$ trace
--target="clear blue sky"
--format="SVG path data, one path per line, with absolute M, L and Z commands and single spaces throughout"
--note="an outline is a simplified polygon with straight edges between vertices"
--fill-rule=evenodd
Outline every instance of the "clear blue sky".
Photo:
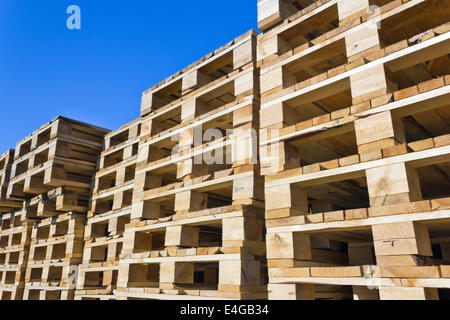
M 61 115 L 114 130 L 139 116 L 141 93 L 145 90 L 252 28 L 257 29 L 257 0 L 229 0 L 225 1 L 205 0 L 185 1 L 127 0 L 0 0 L 0 154 L 15 146 L 16 142 L 56 116 Z M 74 4 L 81 8 L 81 30 L 68 30 L 66 26 L 67 7 Z

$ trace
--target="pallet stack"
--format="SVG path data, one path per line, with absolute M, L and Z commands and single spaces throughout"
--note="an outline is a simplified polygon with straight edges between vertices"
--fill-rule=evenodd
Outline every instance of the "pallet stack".
M 450 287 L 449 225 L 450 211 L 450 134 L 450 39 L 450 2 L 434 0 L 372 1 L 323 0 L 315 1 L 261 0 L 259 4 L 259 28 L 265 32 L 258 37 L 258 65 L 261 69 L 261 169 L 265 179 L 269 299 L 437 299 L 447 297 Z
M 104 149 L 100 156 L 99 167 L 95 177 L 95 183 L 92 195 L 92 202 L 91 209 L 88 213 L 88 218 L 84 236 L 85 243 L 84 247 L 83 262 L 79 269 L 79 274 L 77 283 L 76 300 L 115 300 L 113 291 L 116 289 L 119 266 L 119 259 L 123 246 L 123 236 L 125 227 L 130 221 L 132 206 L 135 173 L 138 153 L 138 149 L 141 126 L 141 121 L 138 119 L 122 127 L 118 130 L 109 133 L 105 136 Z
M 7 195 L 7 199 L 25 201 L 24 212 L 28 220 L 35 221 L 32 232 L 29 257 L 25 277 L 25 286 L 23 298 L 27 300 L 44 300 L 73 299 L 78 265 L 82 258 L 84 222 L 89 203 L 91 182 L 96 170 L 97 159 L 102 148 L 103 140 L 106 130 L 63 117 L 58 117 L 43 126 L 25 138 L 18 142 L 11 172 Z
M 27 265 L 32 229 L 34 222 L 26 219 L 24 210 L 13 213 L 4 213 L 0 218 L 0 300 L 21 300 L 23 296 L 26 266 Z
M 14 150 L 9 150 L 0 156 L 0 214 L 4 213 L 8 213 L 12 210 L 20 210 L 23 206 L 22 201 L 10 200 L 7 197 L 7 193 L 11 171 L 14 158 Z
M 256 48 L 256 33 L 250 31 L 163 82 L 144 93 L 142 103 L 142 124 L 135 178 L 131 222 L 125 229 L 125 238 L 120 263 L 117 296 L 122 299 L 261 299 L 266 297 L 264 267 L 265 261 L 263 193 L 263 182 L 258 173 L 257 146 L 259 99 L 257 70 L 255 66 Z
M 0 300 L 22 300 L 25 270 L 28 257 L 30 239 L 31 233 L 32 221 L 26 221 L 24 213 L 22 201 L 10 200 L 7 197 L 7 193 L 12 165 L 14 158 L 14 150 L 9 150 L 0 157 Z

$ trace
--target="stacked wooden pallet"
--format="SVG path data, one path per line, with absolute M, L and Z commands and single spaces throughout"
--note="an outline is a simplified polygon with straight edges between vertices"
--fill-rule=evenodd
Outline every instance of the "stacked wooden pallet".
M 25 201 L 24 209 L 27 219 L 36 220 L 31 237 L 30 251 L 25 280 L 24 299 L 73 299 L 74 285 L 73 276 L 82 257 L 84 222 L 85 217 L 80 214 L 88 212 L 91 182 L 95 172 L 98 156 L 102 148 L 103 140 L 106 130 L 63 117 L 58 117 L 43 126 L 25 138 L 18 142 L 7 193 L 8 199 Z
M 266 297 L 264 269 L 265 247 L 263 239 L 264 222 L 263 197 L 263 183 L 258 174 L 257 151 L 257 138 L 259 99 L 257 70 L 255 66 L 256 46 L 256 33 L 250 31 L 151 89 L 144 93 L 142 107 L 142 125 L 134 187 L 131 220 L 125 231 L 125 238 L 120 263 L 117 296 L 121 299 L 256 299 Z
M 105 137 L 104 149 L 100 156 L 99 167 L 95 177 L 95 183 L 92 195 L 92 204 L 88 216 L 84 239 L 85 243 L 83 258 L 83 263 L 79 268 L 76 296 L 76 300 L 87 300 L 91 299 L 106 300 L 114 299 L 113 289 L 116 289 L 119 266 L 119 258 L 123 245 L 123 236 L 126 224 L 130 223 L 134 186 L 134 182 L 141 125 L 140 118 L 122 127 L 118 130 L 108 133 Z
M 85 222 L 85 215 L 74 213 L 63 213 L 52 218 L 48 218 L 35 223 L 31 237 L 30 253 L 25 278 L 25 285 L 24 300 L 73 300 L 78 272 L 78 266 L 82 259 L 83 251 L 83 238 Z
M 393 1 L 353 1 L 339 0 L 301 1 L 260 1 L 259 24 L 264 33 L 258 37 L 258 65 L 261 69 L 261 169 L 266 178 L 265 185 L 268 265 L 269 271 L 269 299 L 435 299 L 445 297 L 449 291 L 449 234 L 450 112 L 450 62 L 448 56 L 450 49 L 450 4 L 444 1 L 428 0 Z
M 7 192 L 11 171 L 12 165 L 14 158 L 14 150 L 9 150 L 0 156 L 0 213 L 7 213 L 13 210 L 17 210 L 23 207 L 23 203 L 21 201 L 7 200 Z
M 0 219 L 0 300 L 21 300 L 23 296 L 23 291 L 25 278 L 25 274 L 29 251 L 32 227 L 34 222 L 30 220 L 26 220 L 25 211 L 19 211 L 14 213 L 3 213 Z

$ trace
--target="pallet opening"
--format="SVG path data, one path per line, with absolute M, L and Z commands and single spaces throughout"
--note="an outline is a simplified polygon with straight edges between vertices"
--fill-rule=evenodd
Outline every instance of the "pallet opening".
M 126 225 L 130 223 L 131 220 L 130 215 L 126 215 L 126 216 L 119 217 L 117 221 L 116 232 L 121 234 L 125 231 Z
M 22 233 L 15 233 L 17 234 L 13 234 L 12 237 L 11 242 L 11 246 L 17 246 L 22 244 Z
M 220 247 L 222 246 L 223 236 L 223 230 L 221 221 L 218 221 L 215 225 L 201 226 L 198 227 L 199 238 L 197 247 L 207 248 Z
M 30 139 L 29 141 L 22 143 L 18 149 L 19 149 L 19 157 L 21 157 L 27 154 L 31 151 L 31 145 L 32 143 Z
M 1 298 L 0 300 L 7 301 L 13 300 L 12 299 L 12 292 L 8 291 L 2 291 L 4 292 L 0 292 L 1 294 Z
M 283 54 L 290 50 L 297 48 L 316 39 L 330 31 L 339 27 L 339 16 L 337 3 L 323 10 L 299 23 L 297 23 L 290 28 L 278 34 L 284 45 L 280 53 Z
M 110 148 L 121 144 L 129 140 L 130 136 L 130 129 L 127 129 L 109 138 L 109 146 Z M 138 130 L 137 135 L 141 134 L 140 133 L 141 126 L 139 123 L 138 128 Z
M 86 289 L 92 288 L 93 289 L 106 289 L 111 286 L 116 286 L 118 278 L 118 270 L 94 271 L 86 270 L 83 283 L 83 288 Z M 83 297 L 82 300 L 88 300 L 88 297 Z M 95 297 L 91 299 L 96 300 Z
M 108 244 L 103 244 L 105 245 L 99 245 L 92 247 L 91 248 L 90 258 L 89 261 L 92 262 L 105 262 L 107 261 L 108 251 Z
M 35 261 L 42 261 L 46 259 L 47 247 L 45 246 L 41 246 L 39 247 L 35 247 L 34 251 L 34 255 L 32 260 Z
M 449 223 L 435 222 L 436 223 L 431 222 L 427 227 L 428 227 L 432 249 L 433 254 L 432 258 L 435 259 L 434 264 L 445 265 L 450 265 L 450 241 L 448 229 L 450 225 Z
M 198 206 L 201 206 L 203 209 L 210 208 L 208 209 L 226 206 L 232 204 L 233 190 L 233 181 L 215 185 L 214 184 L 204 188 L 199 188 L 191 191 L 193 197 L 199 196 L 201 195 L 202 200 L 197 201 L 193 204 L 189 205 L 190 209 L 186 209 L 190 212 L 199 211 Z M 157 197 L 148 200 L 144 200 L 144 207 L 153 208 L 158 205 L 159 218 L 176 214 L 176 193 L 172 193 L 161 197 Z M 181 198 L 178 201 L 180 207 L 178 210 L 184 211 L 181 207 L 184 207 L 189 204 Z M 221 173 L 219 170 L 216 174 Z
M 419 89 L 421 91 L 426 90 L 426 86 L 430 86 L 434 83 L 443 82 L 443 78 L 439 79 L 439 78 L 450 74 L 450 59 L 447 54 L 415 64 L 413 61 L 412 64 L 400 69 L 394 67 L 392 72 L 389 73 L 390 78 L 399 90 L 408 89 L 410 90 L 398 91 L 394 93 L 397 101 L 419 93 Z M 435 80 L 435 82 L 430 82 L 431 80 Z
M 62 244 L 57 244 L 53 245 L 51 259 L 64 259 L 66 256 L 66 251 L 67 243 L 60 243 Z
M 35 147 L 37 148 L 49 142 L 50 140 L 51 129 L 49 128 L 43 132 L 39 134 L 38 134 L 36 146 Z
M 36 268 L 31 268 L 29 280 L 31 282 L 41 282 L 43 274 L 43 269 L 38 267 Z
M 434 199 L 445 198 L 450 197 L 450 161 L 439 163 L 432 165 L 423 166 L 417 168 L 417 173 L 419 177 L 419 181 L 421 193 L 424 199 Z
M 99 199 L 95 200 L 95 208 L 93 209 L 94 215 L 97 215 L 107 213 L 112 211 L 114 202 L 113 196 L 109 196 L 111 197 Z
M 69 220 L 63 220 L 65 221 L 57 222 L 56 225 L 54 233 L 54 236 L 58 237 L 59 236 L 64 236 L 68 234 L 69 230 Z
M 312 186 L 305 188 L 308 198 L 309 209 L 311 213 L 323 213 L 341 210 L 348 210 L 362 208 L 366 208 L 370 206 L 369 196 L 365 177 L 361 177 L 361 178 L 345 180 Z
M 91 239 L 102 238 L 108 236 L 109 232 L 108 231 L 108 222 L 98 222 L 100 223 L 95 223 L 90 225 L 91 230 L 90 231 L 90 237 Z
M 45 291 L 45 300 L 61 300 L 61 291 Z
M 43 226 L 37 226 L 36 238 L 39 240 L 48 239 L 50 235 L 50 225 L 45 225 Z
M 8 246 L 9 240 L 9 236 L 3 236 L 1 237 L 0 238 L 0 248 L 6 248 Z
M 28 293 L 28 300 L 40 300 L 40 290 L 32 289 L 30 289 Z
M 112 153 L 104 157 L 104 166 L 102 167 L 106 168 L 110 167 L 123 161 L 123 157 L 124 151 L 122 148 L 122 150 Z
M 124 158 L 125 150 L 126 149 L 122 149 L 118 151 L 110 154 L 109 154 L 104 157 L 104 161 L 103 168 L 104 169 L 108 168 L 122 162 L 127 159 Z M 136 143 L 132 145 L 131 155 L 126 155 L 132 157 L 138 154 L 138 147 L 139 145 L 140 144 Z
M 347 64 L 348 62 L 346 51 L 346 46 L 345 39 L 340 39 L 329 44 L 317 50 L 310 54 L 305 55 L 296 60 L 289 63 L 283 66 L 283 74 L 287 85 L 285 87 L 299 83 L 315 77 L 320 77 L 320 75 L 324 75 L 324 79 L 326 79 L 326 73 L 331 70 Z
M 154 264 L 130 264 L 129 267 L 128 280 L 127 287 L 132 288 L 155 288 L 155 289 L 159 288 L 160 274 L 160 266 L 159 262 Z
M 15 252 L 10 252 L 9 255 L 8 263 L 11 264 L 19 264 L 21 255 L 21 252 L 17 252 L 17 251 Z M 1 265 L 1 260 L 0 263 Z
M 47 162 L 48 158 L 49 150 L 47 149 L 39 153 L 34 156 L 34 168 L 40 166 L 46 162 Z
M 7 219 L 3 217 L 0 217 L 1 225 L 1 230 L 4 231 L 9 230 L 11 227 L 11 218 Z
M 24 214 L 21 212 L 19 213 L 12 213 L 9 217 L 4 220 L 10 223 L 9 224 L 11 228 L 15 227 L 19 227 L 22 226 L 23 221 L 21 220 L 25 218 L 21 215 Z
M 154 232 L 136 232 L 135 237 L 133 252 L 138 253 L 142 252 L 155 251 L 159 251 L 164 250 L 165 246 L 166 230 Z
M 233 52 L 230 52 L 219 57 L 206 64 L 206 65 L 198 69 L 201 75 L 207 75 L 206 79 L 200 79 L 199 86 L 205 85 L 221 78 L 229 74 L 234 70 L 233 59 Z
M 107 175 L 100 177 L 98 181 L 98 191 L 102 191 L 115 187 L 116 183 L 116 178 L 117 172 L 114 172 Z
M 199 107 L 197 111 L 195 116 L 200 116 L 207 113 L 224 106 L 236 100 L 235 91 L 235 81 L 228 81 L 220 86 L 202 94 L 197 98 L 195 102 Z
M 147 158 L 147 163 L 152 163 L 166 158 L 171 156 L 172 154 L 172 150 L 177 146 L 178 142 L 177 138 L 172 138 L 172 136 L 165 139 L 156 142 L 151 144 L 149 148 L 149 150 Z
M 6 261 L 6 258 L 7 254 L 5 253 L 0 253 L 0 265 L 4 265 Z M 2 279 L 2 274 L 0 271 L 0 279 Z
M 170 84 L 158 89 L 155 89 L 152 94 L 152 111 L 155 111 L 181 98 L 182 92 L 182 78 Z
M 29 159 L 27 159 L 21 162 L 16 165 L 15 176 L 19 176 L 23 174 L 28 171 Z
M 346 78 L 332 83 L 326 86 L 322 86 L 306 92 L 283 102 L 283 106 L 288 114 L 285 118 L 286 125 L 293 125 L 303 121 L 305 121 L 313 119 L 313 123 L 319 124 L 324 122 L 331 121 L 331 116 L 330 114 L 334 112 L 333 116 L 338 116 L 337 112 L 342 109 L 344 116 L 347 109 L 352 106 L 352 100 L 350 82 L 350 78 Z
M 194 263 L 194 274 L 193 287 L 198 288 L 204 288 L 210 290 L 218 290 L 219 284 L 219 262 L 212 262 L 210 263 Z
M 330 130 L 314 135 L 304 136 L 299 138 L 288 140 L 290 152 L 290 157 L 297 159 L 297 163 L 304 169 L 303 174 L 311 173 L 325 169 L 331 169 L 339 167 L 339 160 L 354 156 L 358 154 L 358 149 L 355 131 L 353 125 L 346 125 L 334 130 Z
M 379 34 L 383 44 L 387 46 L 394 44 L 405 39 L 414 41 L 414 37 L 446 23 L 450 20 L 450 5 L 446 1 L 430 0 L 411 7 L 385 19 L 381 20 L 380 25 Z
M 53 282 L 53 281 L 57 282 L 61 281 L 63 272 L 63 267 L 53 267 L 52 265 L 49 269 L 49 271 L 47 279 L 48 282 Z
M 447 111 L 450 110 L 450 105 L 446 105 L 446 106 L 426 111 L 416 113 L 402 118 L 403 125 L 405 129 L 405 137 L 408 144 L 408 148 L 414 151 L 420 151 L 434 146 L 433 140 L 445 139 L 445 136 L 450 133 L 450 113 Z
M 122 208 L 128 207 L 132 205 L 133 199 L 133 195 L 134 189 L 132 189 L 123 192 L 123 197 L 121 205 Z

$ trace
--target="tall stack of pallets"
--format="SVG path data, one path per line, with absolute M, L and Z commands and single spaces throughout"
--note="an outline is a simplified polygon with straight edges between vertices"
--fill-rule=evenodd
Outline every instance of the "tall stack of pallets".
M 43 126 L 25 138 L 18 142 L 11 172 L 7 195 L 8 199 L 25 201 L 24 210 L 27 219 L 35 221 L 31 235 L 30 249 L 25 277 L 24 299 L 37 300 L 60 300 L 73 299 L 78 265 L 82 258 L 84 222 L 89 203 L 91 182 L 96 170 L 97 160 L 102 147 L 103 137 L 107 132 L 106 130 L 62 117 L 58 117 Z
M 142 124 L 134 188 L 131 221 L 125 231 L 125 238 L 120 263 L 117 296 L 121 299 L 260 299 L 267 297 L 264 270 L 265 263 L 263 182 L 259 175 L 257 156 L 258 113 L 259 109 L 258 73 L 255 67 L 256 47 L 256 33 L 250 31 L 144 93 L 142 103 Z
M 449 249 L 450 187 L 450 64 L 448 55 L 450 51 L 450 5 L 448 1 L 426 0 L 395 1 L 341 0 L 298 1 L 278 0 L 260 0 L 259 4 L 259 28 L 265 32 L 258 37 L 258 65 L 261 69 L 261 166 L 265 181 L 269 299 L 435 299 L 447 297 L 450 287 L 450 253 Z
M 29 251 L 32 228 L 34 222 L 30 220 L 25 220 L 25 211 L 17 211 L 13 213 L 3 213 L 0 218 L 0 300 L 21 300 L 23 296 L 23 290 L 25 282 L 25 274 Z
M 111 300 L 116 299 L 113 292 L 116 288 L 119 268 L 119 259 L 123 246 L 123 236 L 125 227 L 130 221 L 134 187 L 134 182 L 138 151 L 139 139 L 142 122 L 138 119 L 122 127 L 118 130 L 108 133 L 105 137 L 104 150 L 101 154 L 98 170 L 95 177 L 95 183 L 92 195 L 91 209 L 88 213 L 88 218 L 84 236 L 85 243 L 84 247 L 83 262 L 79 267 L 79 272 L 76 295 L 76 300 Z
M 14 158 L 14 150 L 9 150 L 0 156 L 0 215 L 3 213 L 8 213 L 12 210 L 20 210 L 23 206 L 23 202 L 19 200 L 9 200 L 7 197 L 8 186 L 11 173 L 12 165 Z
M 33 221 L 26 221 L 23 209 L 23 202 L 16 200 L 9 200 L 7 197 L 7 192 L 14 156 L 14 150 L 9 150 L 0 157 L 0 300 L 18 300 L 22 299 L 24 283 L 25 268 L 27 263 L 32 224 L 33 226 Z

